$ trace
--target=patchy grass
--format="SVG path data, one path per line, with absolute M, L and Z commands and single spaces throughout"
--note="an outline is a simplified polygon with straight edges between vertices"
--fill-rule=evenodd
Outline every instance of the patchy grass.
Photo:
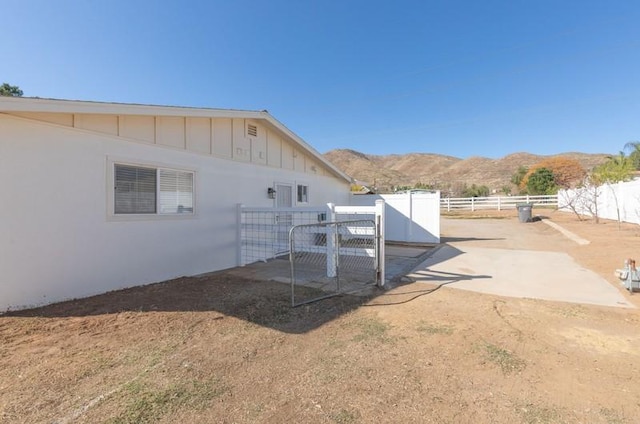
M 550 408 L 533 404 L 527 404 L 518 408 L 518 411 L 522 418 L 524 423 L 529 424 L 554 424 L 564 422 L 560 420 L 561 416 L 556 408 Z
M 361 415 L 356 411 L 350 411 L 345 409 L 341 409 L 340 411 L 331 415 L 331 419 L 338 424 L 349 424 L 357 422 Z
M 361 332 L 352 338 L 353 341 L 360 342 L 368 342 L 375 341 L 385 343 L 392 341 L 392 338 L 389 337 L 387 333 L 391 327 L 386 323 L 377 318 L 371 317 L 363 317 L 354 322 Z
M 421 320 L 417 328 L 416 329 L 417 331 L 425 334 L 434 335 L 436 334 L 449 335 L 453 334 L 454 327 L 450 326 L 433 325 Z
M 486 359 L 500 366 L 501 369 L 504 374 L 509 374 L 522 371 L 526 366 L 526 362 L 518 357 L 510 351 L 489 343 L 486 343 L 484 347 Z
M 165 387 L 158 387 L 151 384 L 138 381 L 132 382 L 125 386 L 122 393 L 127 400 L 123 410 L 116 417 L 106 422 L 114 424 L 154 423 L 165 415 L 184 407 L 200 410 L 206 408 L 210 401 L 220 396 L 228 391 L 228 387 L 216 379 L 202 381 L 195 380 L 188 383 L 175 383 Z
M 623 414 L 611 408 L 600 408 L 600 415 L 606 419 L 606 424 L 625 424 L 629 422 L 625 418 Z

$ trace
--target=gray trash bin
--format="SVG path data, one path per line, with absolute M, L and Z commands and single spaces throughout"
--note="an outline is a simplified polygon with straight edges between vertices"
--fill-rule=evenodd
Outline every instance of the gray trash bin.
M 521 203 L 517 205 L 519 221 L 522 223 L 524 223 L 532 221 L 532 210 L 533 204 L 531 203 Z

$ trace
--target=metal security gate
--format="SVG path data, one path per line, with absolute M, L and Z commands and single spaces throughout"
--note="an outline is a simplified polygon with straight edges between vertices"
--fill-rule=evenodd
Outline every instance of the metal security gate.
M 376 220 L 361 219 L 357 220 L 300 225 L 292 226 L 290 233 L 291 299 L 293 307 L 341 294 L 357 292 L 378 284 L 384 284 L 384 278 L 381 274 L 381 257 L 380 253 L 381 237 L 380 227 Z

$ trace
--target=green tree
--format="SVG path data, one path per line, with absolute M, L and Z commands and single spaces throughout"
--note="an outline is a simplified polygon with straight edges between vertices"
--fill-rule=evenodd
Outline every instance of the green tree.
M 600 165 L 595 168 L 592 173 L 592 177 L 595 183 L 600 184 L 608 184 L 630 180 L 634 167 L 634 160 L 631 155 L 626 157 L 623 151 L 616 156 L 610 156 L 606 162 Z
M 479 186 L 475 185 L 477 184 L 472 184 L 471 188 L 466 186 L 462 192 L 462 196 L 465 197 L 485 197 L 489 196 L 490 189 L 486 186 L 485 185 Z
M 524 166 L 520 166 L 516 172 L 512 175 L 511 179 L 511 183 L 515 184 L 513 185 L 519 186 L 522 181 L 524 177 L 528 172 L 528 168 Z
M 430 190 L 434 188 L 433 185 L 428 184 L 420 182 L 417 182 L 414 187 L 415 189 L 419 189 Z
M 629 152 L 629 157 L 633 167 L 636 170 L 640 169 L 640 142 L 636 141 L 632 142 L 625 143 L 624 150 Z
M 527 190 L 529 194 L 536 195 L 555 194 L 557 191 L 557 186 L 555 183 L 555 178 L 553 172 L 546 168 L 538 168 L 530 175 L 527 184 Z
M 5 82 L 1 85 L 0 86 L 0 96 L 15 97 L 20 97 L 23 95 L 23 91 L 17 86 L 13 86 Z

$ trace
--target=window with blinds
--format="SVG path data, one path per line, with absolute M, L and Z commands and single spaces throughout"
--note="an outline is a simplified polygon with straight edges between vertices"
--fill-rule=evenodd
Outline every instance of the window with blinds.
M 193 213 L 193 173 L 189 172 L 171 170 L 163 169 L 159 169 L 159 189 L 160 193 L 159 200 L 159 214 Z
M 114 200 L 115 208 L 114 210 L 115 214 L 156 214 L 156 202 L 157 184 L 156 169 L 123 165 L 115 165 L 115 193 Z
M 114 164 L 114 214 L 192 214 L 194 210 L 194 172 L 118 164 Z

